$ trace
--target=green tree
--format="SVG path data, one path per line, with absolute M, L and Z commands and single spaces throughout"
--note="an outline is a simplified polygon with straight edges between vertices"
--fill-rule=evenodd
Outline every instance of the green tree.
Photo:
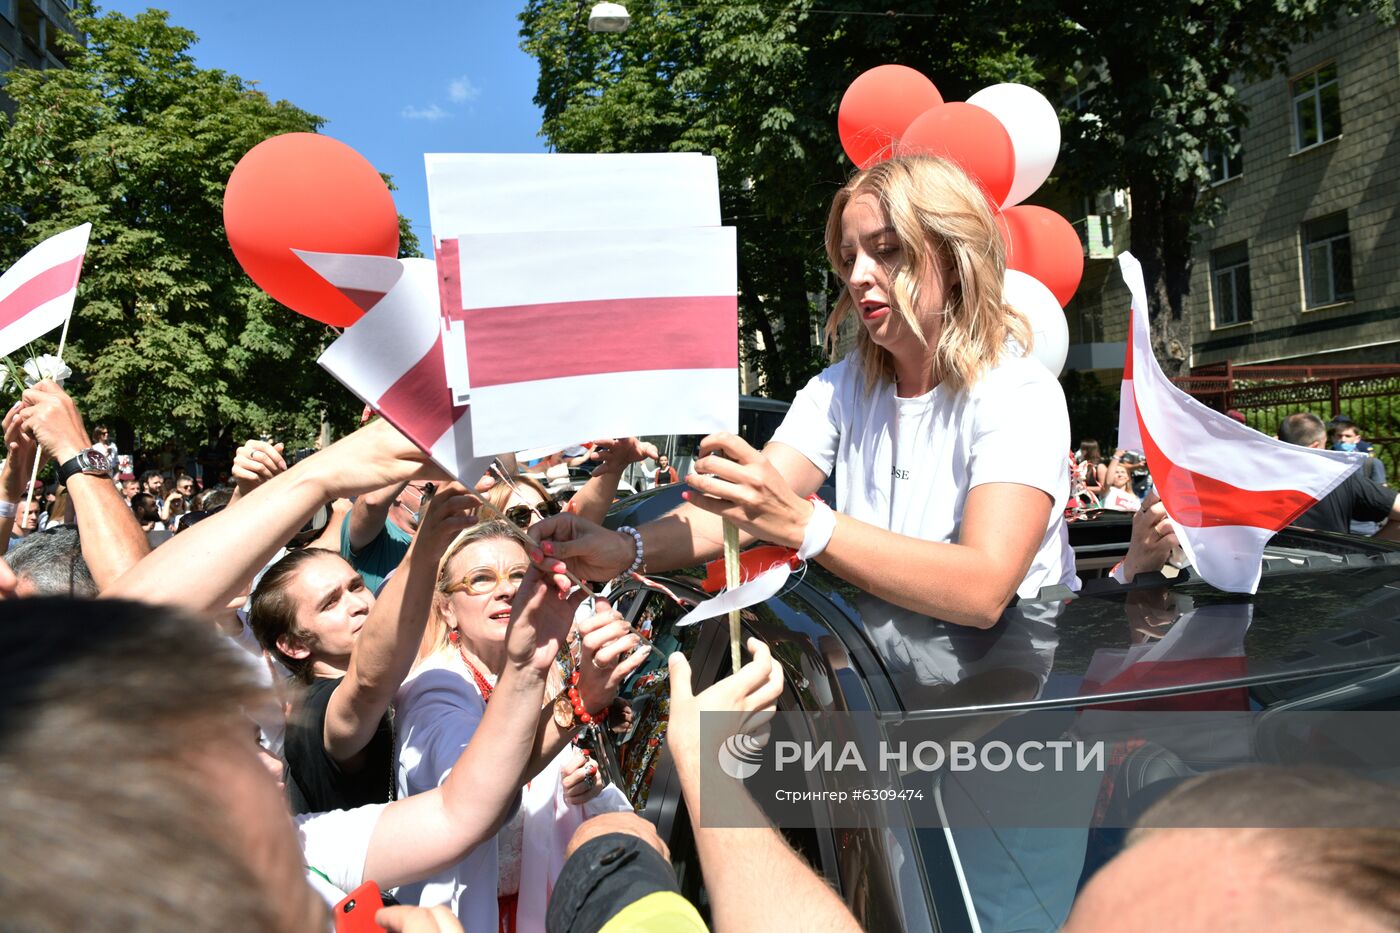
M 70 387 L 89 418 L 124 424 L 150 443 L 171 439 L 217 445 L 267 431 L 295 443 L 314 439 L 324 417 L 348 427 L 357 407 L 314 360 L 334 333 L 270 300 L 240 269 L 227 243 L 221 217 L 224 186 L 239 157 L 273 134 L 317 131 L 325 121 L 285 101 L 273 101 L 233 74 L 196 67 L 190 53 L 195 33 L 169 24 L 165 12 L 149 10 L 134 17 L 99 12 L 86 0 L 75 10 L 75 23 L 89 38 L 85 48 L 65 36 L 69 69 L 13 71 L 6 89 L 18 108 L 9 122 L 0 113 L 0 268 L 49 235 L 88 220 L 94 225 L 65 356 L 77 375 Z M 416 253 L 416 242 L 408 232 L 403 247 Z
M 845 87 L 863 70 L 887 62 L 907 64 L 933 76 L 947 97 L 958 98 L 993 80 L 1038 78 L 1027 60 L 1006 43 L 1005 30 L 970 7 L 928 2 L 902 4 L 899 15 L 887 15 L 888 4 L 853 0 L 839 4 L 848 11 L 838 14 L 811 0 L 781 3 L 708 0 L 637 0 L 628 4 L 633 26 L 622 35 L 590 35 L 586 27 L 587 6 L 568 0 L 530 0 L 521 15 L 522 47 L 540 62 L 537 102 L 544 110 L 542 134 L 559 152 L 700 151 L 718 158 L 724 220 L 738 228 L 741 331 L 747 359 L 759 371 L 768 394 L 789 398 L 822 363 L 823 355 L 812 339 L 835 295 L 822 241 L 830 199 L 853 169 L 842 153 L 836 131 L 836 110 Z

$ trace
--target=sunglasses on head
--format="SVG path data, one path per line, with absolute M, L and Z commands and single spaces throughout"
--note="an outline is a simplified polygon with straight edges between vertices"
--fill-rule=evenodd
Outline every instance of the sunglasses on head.
M 560 513 L 563 509 L 558 502 L 551 498 L 543 501 L 536 507 L 521 504 L 506 509 L 503 513 L 507 519 L 521 529 L 528 528 L 533 518 L 546 518 Z

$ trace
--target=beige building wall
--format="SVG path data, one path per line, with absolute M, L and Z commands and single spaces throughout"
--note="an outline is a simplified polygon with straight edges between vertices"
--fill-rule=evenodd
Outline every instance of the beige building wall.
M 1193 317 L 1193 366 L 1230 360 L 1238 364 L 1400 362 L 1400 127 L 1400 28 L 1383 26 L 1370 15 L 1346 18 L 1321 38 L 1291 51 L 1287 72 L 1239 89 L 1250 108 L 1250 125 L 1242 129 L 1243 171 L 1215 186 L 1225 209 L 1199 233 L 1187 306 Z M 1345 214 L 1349 235 L 1354 296 L 1309 309 L 1304 280 L 1304 224 L 1334 214 Z M 1072 344 L 1088 340 L 1112 344 L 1126 339 L 1129 298 L 1112 260 L 1087 260 L 1085 282 L 1068 310 Z M 1296 147 L 1291 79 L 1331 62 L 1336 64 L 1341 122 L 1340 136 L 1299 151 Z M 1211 254 L 1242 244 L 1247 248 L 1252 320 L 1231 324 L 1218 321 Z

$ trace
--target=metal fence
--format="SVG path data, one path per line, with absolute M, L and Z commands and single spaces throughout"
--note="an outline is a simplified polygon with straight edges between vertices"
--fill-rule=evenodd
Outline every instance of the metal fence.
M 1227 363 L 1195 368 L 1190 376 L 1174 380 L 1178 385 L 1204 403 L 1220 411 L 1239 409 L 1251 427 L 1274 436 L 1283 417 L 1299 411 L 1311 411 L 1326 420 L 1345 414 L 1358 425 L 1363 438 L 1375 445 L 1374 453 L 1384 463 L 1391 486 L 1400 483 L 1397 473 L 1400 457 L 1400 366 L 1233 366 Z

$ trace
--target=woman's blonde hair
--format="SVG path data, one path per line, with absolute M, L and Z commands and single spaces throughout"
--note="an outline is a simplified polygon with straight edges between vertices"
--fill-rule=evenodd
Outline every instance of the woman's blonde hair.
M 525 474 L 517 474 L 511 477 L 513 485 L 500 482 L 490 488 L 483 496 L 497 511 L 504 512 L 516 487 L 527 487 L 537 492 L 541 497 L 542 501 L 549 501 L 553 496 L 546 487 L 533 477 Z
M 826 226 L 826 248 L 830 262 L 841 276 L 842 213 L 852 200 L 867 193 L 876 195 L 902 246 L 903 261 L 891 279 L 891 310 L 900 315 L 923 342 L 923 328 L 914 315 L 920 299 L 920 270 L 931 267 L 942 277 L 946 305 L 931 368 L 935 384 L 944 383 L 956 392 L 972 386 L 998 359 L 1008 338 L 1015 339 L 1023 352 L 1030 352 L 1032 337 L 1028 319 L 1003 302 L 1004 246 L 990 207 L 981 189 L 954 163 L 934 156 L 891 158 L 855 175 L 834 198 Z M 854 352 L 864 371 L 868 391 L 881 380 L 896 381 L 892 356 L 874 342 L 864 328 L 858 328 Z M 838 330 L 844 319 L 857 310 L 849 289 L 843 288 L 824 330 L 828 346 L 834 351 Z
M 502 539 L 519 542 L 516 530 L 506 521 L 496 520 L 475 524 L 465 529 L 457 535 L 441 557 L 438 563 L 434 594 L 429 623 L 420 655 L 425 655 L 450 647 L 448 628 L 443 610 L 450 596 L 446 591 L 455 581 L 448 579 L 448 568 L 453 558 L 465 548 L 480 541 Z

